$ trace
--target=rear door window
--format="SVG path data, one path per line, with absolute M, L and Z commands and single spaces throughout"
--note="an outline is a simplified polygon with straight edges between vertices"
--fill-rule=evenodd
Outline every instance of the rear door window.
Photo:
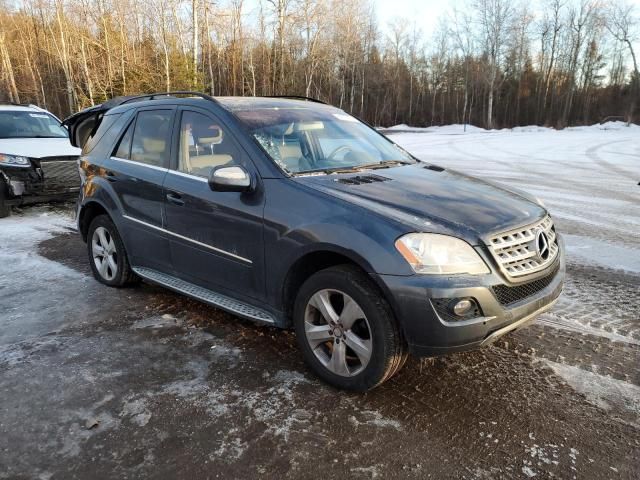
M 170 151 L 173 110 L 143 110 L 138 113 L 134 126 L 129 159 L 133 161 L 148 165 L 160 167 L 168 167 Z M 126 140 L 125 138 L 128 133 L 127 131 L 122 140 Z

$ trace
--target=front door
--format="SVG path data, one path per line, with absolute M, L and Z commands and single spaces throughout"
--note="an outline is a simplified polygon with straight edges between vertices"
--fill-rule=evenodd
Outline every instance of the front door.
M 173 122 L 175 108 L 165 108 L 141 109 L 126 128 L 117 144 L 111 157 L 105 164 L 106 178 L 110 181 L 119 201 L 123 216 L 123 227 L 121 231 L 129 257 L 130 263 L 134 266 L 143 266 L 167 272 L 171 269 L 169 242 L 165 231 L 163 214 L 164 204 L 163 184 L 168 171 Z
M 179 277 L 218 292 L 249 301 L 253 299 L 264 299 L 263 246 L 263 217 L 264 195 L 260 185 L 253 193 L 215 192 L 210 189 L 208 182 L 209 174 L 213 167 L 224 165 L 242 165 L 253 175 L 257 175 L 256 169 L 246 153 L 231 135 L 229 129 L 209 111 L 192 108 L 183 108 L 178 110 L 176 142 L 178 146 L 172 167 L 166 177 L 164 185 L 166 221 L 166 228 L 170 234 L 170 247 L 174 271 Z

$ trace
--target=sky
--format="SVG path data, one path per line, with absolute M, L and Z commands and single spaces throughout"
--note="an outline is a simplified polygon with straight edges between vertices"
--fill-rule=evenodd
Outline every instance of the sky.
M 378 25 L 383 36 L 390 34 L 389 24 L 395 19 L 409 20 L 408 31 L 412 31 L 415 23 L 416 30 L 422 33 L 423 38 L 429 39 L 436 30 L 439 19 L 454 7 L 463 8 L 466 0 L 371 0 L 375 8 Z M 245 11 L 249 16 L 257 10 L 261 0 L 245 0 Z M 526 2 L 533 8 L 537 16 L 542 13 L 538 9 L 544 3 L 540 0 L 512 0 Z M 636 6 L 636 12 L 640 11 L 640 0 L 623 0 Z M 640 37 L 633 44 L 637 52 L 640 48 Z M 602 0 L 605 5 L 616 0 Z
M 388 22 L 395 17 L 407 18 L 415 21 L 417 27 L 425 33 L 430 34 L 435 30 L 438 18 L 457 2 L 449 0 L 374 0 L 374 3 L 379 24 L 383 32 L 387 30 Z

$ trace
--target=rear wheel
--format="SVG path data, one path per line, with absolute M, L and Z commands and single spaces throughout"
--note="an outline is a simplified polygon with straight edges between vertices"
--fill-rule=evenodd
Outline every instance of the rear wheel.
M 130 267 L 123 242 L 114 224 L 107 215 L 99 215 L 92 220 L 88 230 L 87 243 L 90 265 L 95 278 L 102 283 L 109 286 L 120 287 L 136 282 L 138 278 Z
M 6 202 L 8 198 L 8 189 L 6 183 L 0 178 L 0 218 L 8 217 L 11 213 L 11 207 Z
M 294 310 L 294 318 L 297 339 L 306 361 L 318 376 L 327 382 L 339 388 L 357 391 L 370 390 L 393 376 L 406 360 L 406 347 L 389 306 L 370 279 L 357 268 L 345 265 L 322 270 L 308 279 L 298 293 Z

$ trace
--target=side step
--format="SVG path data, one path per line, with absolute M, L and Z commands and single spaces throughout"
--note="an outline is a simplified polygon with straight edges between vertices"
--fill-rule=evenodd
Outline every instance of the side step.
M 133 271 L 142 278 L 193 298 L 248 319 L 275 325 L 276 321 L 274 316 L 268 312 L 240 301 L 193 284 L 172 276 L 150 269 L 142 267 L 132 267 Z

